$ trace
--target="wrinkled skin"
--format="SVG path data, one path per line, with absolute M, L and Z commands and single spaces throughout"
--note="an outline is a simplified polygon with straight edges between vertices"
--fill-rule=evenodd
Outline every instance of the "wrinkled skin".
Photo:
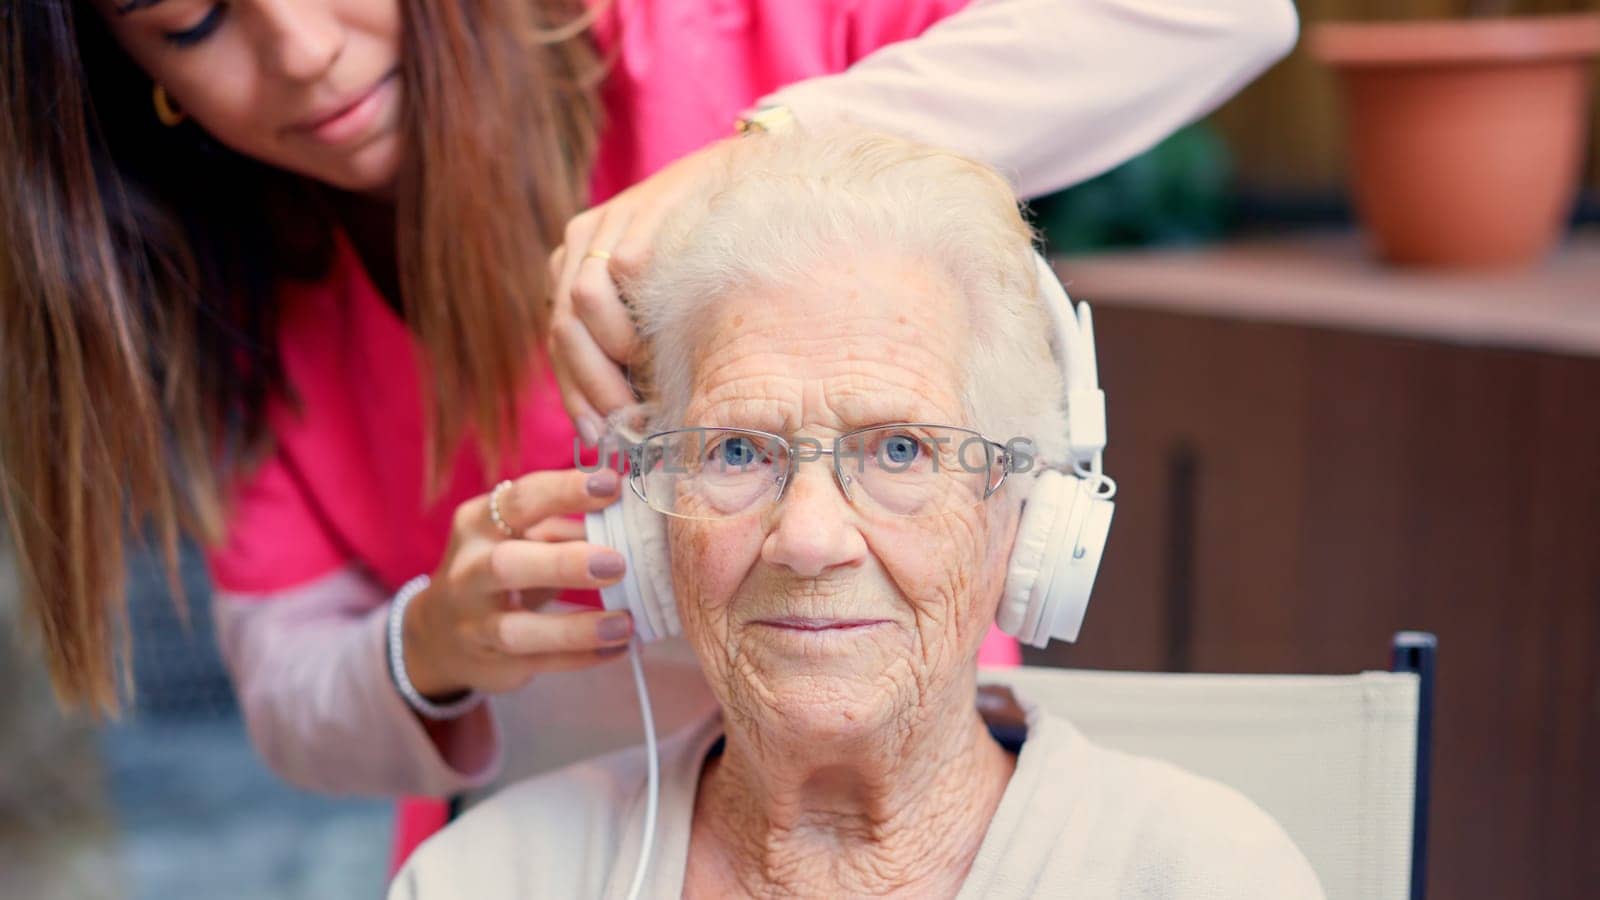
M 977 650 L 994 616 L 1016 527 L 1018 505 L 1006 490 L 957 514 L 902 519 L 850 504 L 825 461 L 801 464 L 781 504 L 764 515 L 712 521 L 675 519 L 669 522 L 671 557 L 682 624 L 726 713 L 728 748 L 702 773 L 686 888 L 690 894 L 733 890 L 759 895 L 881 893 L 934 896 L 958 889 L 1015 762 L 984 731 L 973 704 Z M 838 264 L 800 290 L 730 296 L 713 308 L 697 353 L 687 423 L 748 427 L 828 441 L 841 431 L 895 420 L 964 424 L 961 393 L 967 314 L 965 299 L 914 261 L 876 255 Z M 881 620 L 879 624 L 843 632 L 795 632 L 765 623 L 786 616 Z

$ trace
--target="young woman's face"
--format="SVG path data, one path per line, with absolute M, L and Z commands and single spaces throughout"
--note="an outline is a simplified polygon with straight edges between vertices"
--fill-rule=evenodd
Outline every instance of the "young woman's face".
M 396 0 L 95 0 L 121 45 L 183 111 L 218 141 L 248 156 L 346 190 L 383 194 L 392 185 L 400 162 L 402 86 L 399 71 L 402 17 Z

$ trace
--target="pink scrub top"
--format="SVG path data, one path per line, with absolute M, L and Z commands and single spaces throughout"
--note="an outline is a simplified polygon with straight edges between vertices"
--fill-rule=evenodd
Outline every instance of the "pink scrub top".
M 520 407 L 521 454 L 498 472 L 485 472 L 469 439 L 457 450 L 440 496 L 424 498 L 423 376 L 416 339 L 374 288 L 349 244 L 339 239 L 331 272 L 318 283 L 284 283 L 279 341 L 283 365 L 299 403 L 271 400 L 267 414 L 276 449 L 270 460 L 235 484 L 226 540 L 207 554 L 215 586 L 236 595 L 269 595 L 355 564 L 391 593 L 415 574 L 434 571 L 446 547 L 453 509 L 506 476 L 572 466 L 575 434 L 543 359 Z M 620 0 L 609 5 L 595 27 L 602 51 L 619 51 L 602 92 L 608 118 L 591 187 L 594 201 L 601 202 L 677 158 L 730 133 L 733 121 L 760 98 L 789 83 L 842 70 L 880 46 L 913 36 L 965 4 L 965 0 L 703 0 L 665 4 Z M 979 659 L 987 665 L 1015 664 L 1021 660 L 1016 642 L 993 630 Z M 563 599 L 599 607 L 598 593 L 573 590 Z

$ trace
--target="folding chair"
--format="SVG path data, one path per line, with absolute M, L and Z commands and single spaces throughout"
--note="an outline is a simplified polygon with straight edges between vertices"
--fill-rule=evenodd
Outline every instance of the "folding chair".
M 1235 788 L 1275 818 L 1306 855 L 1330 900 L 1422 900 L 1424 893 L 1435 637 L 1425 632 L 1400 632 L 1393 638 L 1391 671 L 1346 675 L 1230 675 L 1095 671 L 1043 667 L 983 668 L 980 684 L 1007 686 L 1073 722 L 1085 734 L 1102 745 L 1165 760 Z M 461 811 L 457 797 L 447 817 Z
M 1401 632 L 1394 638 L 1392 671 L 1341 675 L 1226 675 L 1096 671 L 1035 667 L 981 671 L 980 683 L 1001 684 L 1063 716 L 1099 744 L 1165 760 L 1235 788 L 1276 818 L 1310 861 L 1329 899 L 1416 900 L 1423 898 L 1435 638 L 1429 633 Z

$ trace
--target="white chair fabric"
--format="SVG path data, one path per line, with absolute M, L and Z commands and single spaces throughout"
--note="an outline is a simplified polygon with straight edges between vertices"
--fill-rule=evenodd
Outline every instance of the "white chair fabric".
M 1276 818 L 1313 865 L 1330 900 L 1406 900 L 1409 890 L 1419 691 L 1416 674 L 1375 672 L 1336 676 L 1172 674 L 1025 667 L 1011 670 L 982 670 L 979 683 L 1002 684 L 1070 721 L 1100 745 L 1165 760 L 1235 788 Z

